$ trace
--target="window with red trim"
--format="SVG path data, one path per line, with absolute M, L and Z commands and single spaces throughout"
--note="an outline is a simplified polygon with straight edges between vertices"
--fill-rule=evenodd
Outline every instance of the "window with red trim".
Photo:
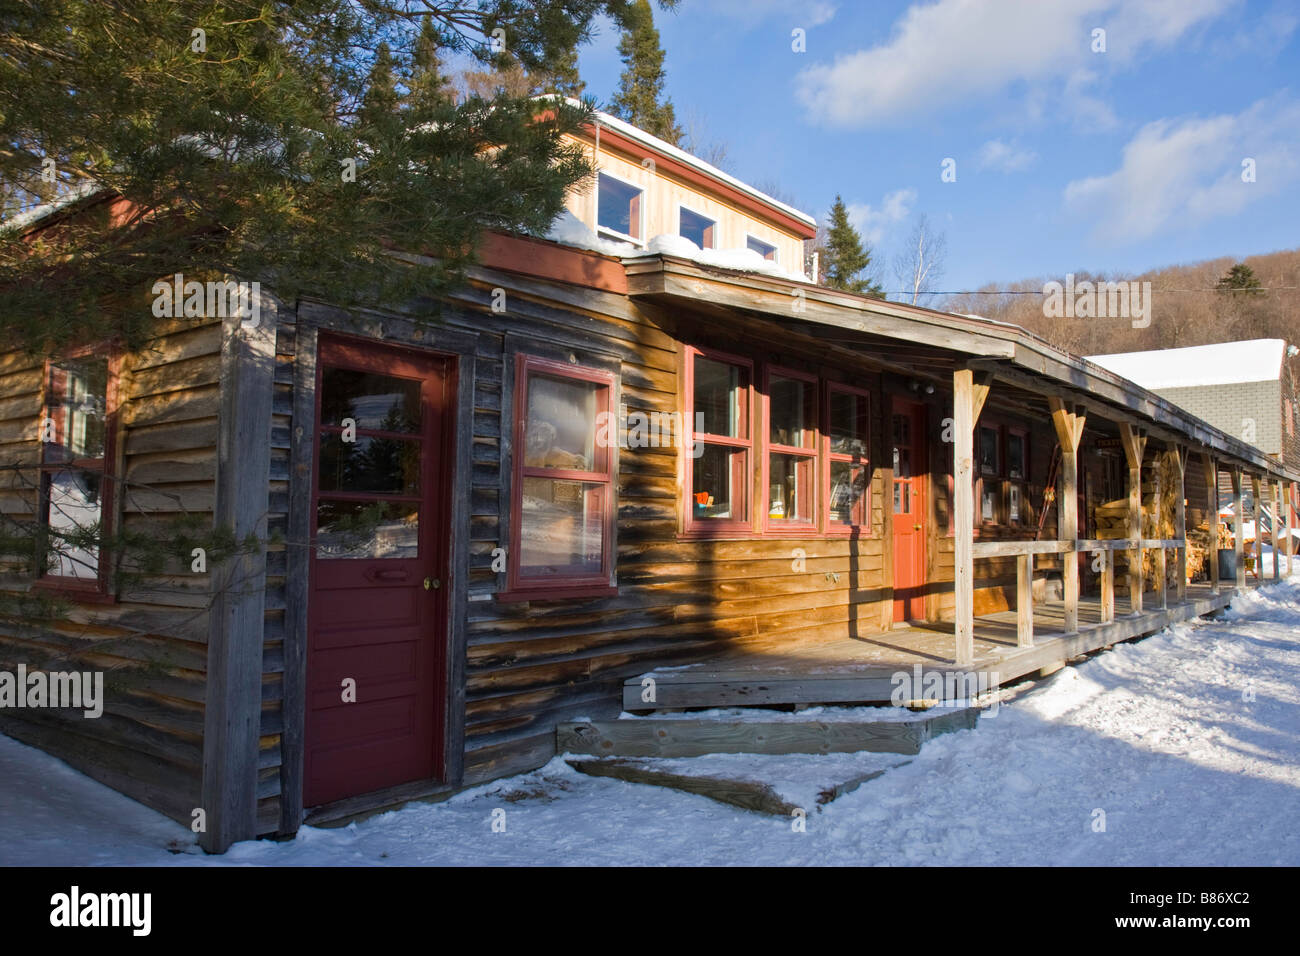
M 869 488 L 870 484 L 868 431 L 869 419 L 868 393 L 842 385 L 827 384 L 826 438 L 828 483 L 826 493 L 826 529 L 828 533 L 849 533 L 869 525 Z
M 613 476 L 617 423 L 614 413 L 614 376 L 608 372 L 521 355 L 517 364 L 511 559 L 508 563 L 507 591 L 517 595 L 562 596 L 577 591 L 596 593 L 611 587 L 615 514 Z
M 766 525 L 768 530 L 816 531 L 818 520 L 817 506 L 818 448 L 817 378 L 785 370 L 768 368 L 764 400 L 767 443 L 765 459 Z
M 687 418 L 693 439 L 691 452 L 686 455 L 686 486 L 688 493 L 686 528 L 687 532 L 752 531 L 749 503 L 753 481 L 752 459 L 753 441 L 750 424 L 753 399 L 753 365 L 747 361 L 718 353 L 690 348 L 687 352 Z
M 1006 474 L 1008 483 L 1007 524 L 1018 525 L 1027 523 L 1029 519 L 1027 511 L 1027 484 L 1029 477 L 1029 451 L 1027 429 L 1007 427 L 1005 431 L 1005 450 Z
M 44 401 L 41 425 L 39 534 L 43 559 L 37 572 L 40 583 L 101 594 L 107 593 L 107 562 L 101 544 L 111 531 L 115 449 L 116 359 L 105 352 L 86 350 L 68 358 L 48 361 L 45 368 Z

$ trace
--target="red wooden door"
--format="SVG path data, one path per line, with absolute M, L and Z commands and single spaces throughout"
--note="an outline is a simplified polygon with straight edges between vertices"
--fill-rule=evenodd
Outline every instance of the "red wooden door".
M 892 409 L 891 434 L 893 453 L 893 477 L 892 500 L 893 515 L 894 621 L 924 620 L 925 550 L 925 531 L 926 422 L 924 405 L 895 398 Z
M 441 777 L 444 768 L 446 594 L 448 418 L 452 371 L 446 359 L 375 344 L 321 337 L 318 355 L 316 461 L 312 505 L 315 518 L 309 595 L 304 804 L 310 806 L 411 781 Z

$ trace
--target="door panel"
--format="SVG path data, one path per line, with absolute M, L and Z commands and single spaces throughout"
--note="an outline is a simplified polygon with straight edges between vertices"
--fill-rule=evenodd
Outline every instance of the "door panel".
M 893 403 L 890 428 L 893 462 L 893 484 L 891 500 L 893 513 L 894 621 L 924 620 L 926 513 L 926 418 L 924 405 L 896 398 Z
M 416 780 L 435 779 L 443 774 L 446 685 L 446 547 L 447 476 L 451 368 L 448 359 L 372 343 L 322 336 L 318 352 L 316 463 L 312 501 L 315 526 L 310 564 L 304 805 L 311 806 Z M 344 681 L 355 682 L 355 701 L 345 700 Z

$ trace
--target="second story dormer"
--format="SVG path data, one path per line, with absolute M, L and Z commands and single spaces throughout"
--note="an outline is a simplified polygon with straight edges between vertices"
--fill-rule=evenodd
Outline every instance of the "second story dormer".
M 595 121 L 574 139 L 593 154 L 595 177 L 568 195 L 567 206 L 572 215 L 601 239 L 626 244 L 630 255 L 657 236 L 682 236 L 704 250 L 752 250 L 789 273 L 805 275 L 804 242 L 816 236 L 815 220 L 659 138 L 607 114 L 598 112 Z

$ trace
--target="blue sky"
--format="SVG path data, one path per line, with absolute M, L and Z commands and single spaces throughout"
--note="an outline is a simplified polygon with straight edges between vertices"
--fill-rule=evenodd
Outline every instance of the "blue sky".
M 1300 3 L 1260 0 L 930 0 L 919 2 L 798 0 L 682 0 L 676 12 L 655 11 L 667 60 L 668 90 L 680 120 L 693 121 L 728 149 L 730 172 L 751 183 L 774 182 L 819 220 L 840 192 L 884 268 L 920 213 L 947 235 L 946 291 L 973 289 L 982 284 L 1089 269 L 1126 272 L 1226 255 L 1241 256 L 1300 246 Z M 579 60 L 589 93 L 603 102 L 613 94 L 621 70 L 615 33 L 606 27 Z M 806 53 L 792 51 L 792 29 L 806 31 Z M 941 182 L 941 163 L 955 159 L 956 182 Z M 1242 182 L 1242 161 L 1254 159 L 1255 182 Z M 1097 28 L 1105 30 L 1105 52 L 1093 52 Z

